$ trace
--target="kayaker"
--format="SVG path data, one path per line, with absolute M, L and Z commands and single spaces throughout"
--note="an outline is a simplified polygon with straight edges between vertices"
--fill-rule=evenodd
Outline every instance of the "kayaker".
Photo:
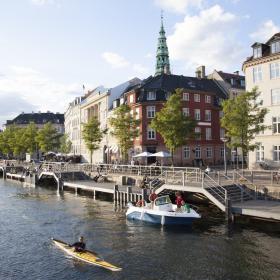
M 180 209 L 185 203 L 180 192 L 176 192 L 176 200 L 175 200 L 177 207 L 177 209 Z
M 74 247 L 76 249 L 73 249 L 77 252 L 83 252 L 85 250 L 86 246 L 86 244 L 85 244 L 83 236 L 80 236 L 79 241 L 74 243 L 75 244 L 70 245 L 70 247 Z

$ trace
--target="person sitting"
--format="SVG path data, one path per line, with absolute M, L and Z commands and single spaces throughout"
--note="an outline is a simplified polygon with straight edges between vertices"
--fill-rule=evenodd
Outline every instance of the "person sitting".
M 70 247 L 74 247 L 74 251 L 77 252 L 84 252 L 86 247 L 86 244 L 85 244 L 83 236 L 80 236 L 79 241 L 74 243 L 75 244 L 70 245 Z

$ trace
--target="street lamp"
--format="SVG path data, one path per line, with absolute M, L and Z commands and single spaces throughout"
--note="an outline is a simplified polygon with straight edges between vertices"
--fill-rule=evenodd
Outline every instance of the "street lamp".
M 224 138 L 219 139 L 224 143 L 224 167 L 225 175 L 227 175 L 227 165 L 226 150 L 226 143 L 228 140 L 228 139 L 224 137 Z

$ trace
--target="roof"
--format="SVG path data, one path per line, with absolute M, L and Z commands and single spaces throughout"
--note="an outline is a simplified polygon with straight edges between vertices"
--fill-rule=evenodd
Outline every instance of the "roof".
M 225 82 L 229 83 L 232 87 L 241 89 L 245 89 L 245 82 L 244 85 L 241 85 L 241 80 L 245 81 L 245 76 L 241 75 L 239 75 L 232 73 L 226 73 L 222 71 L 218 71 L 219 74 Z M 234 84 L 231 83 L 231 79 L 235 80 L 234 81 Z
M 225 93 L 218 87 L 214 81 L 205 78 L 201 79 L 194 77 L 189 77 L 181 75 L 172 75 L 162 74 L 157 76 L 151 77 L 143 81 L 141 88 L 141 93 L 139 97 L 139 101 L 143 101 L 146 100 L 144 92 L 151 90 L 156 90 L 164 94 L 167 92 L 173 93 L 175 89 L 180 88 L 187 90 L 198 91 L 206 93 L 210 93 L 218 95 L 217 97 L 225 99 L 226 97 Z M 166 99 L 163 95 L 161 99 Z
M 64 114 L 47 112 L 48 113 L 22 113 L 12 120 L 7 120 L 7 125 L 16 124 L 30 124 L 28 123 L 33 122 L 36 124 L 44 124 L 48 122 L 50 122 L 54 124 L 64 124 Z

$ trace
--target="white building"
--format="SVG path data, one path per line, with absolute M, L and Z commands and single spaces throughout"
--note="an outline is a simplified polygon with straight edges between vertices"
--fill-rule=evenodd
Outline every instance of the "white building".
M 254 143 L 259 146 L 254 151 L 249 153 L 249 168 L 255 168 L 261 166 L 267 165 L 271 167 L 280 167 L 280 33 L 278 33 L 273 36 L 265 43 L 261 43 L 257 42 L 252 45 L 253 55 L 246 60 L 243 65 L 243 71 L 245 72 L 246 80 L 246 90 L 250 91 L 257 86 L 260 93 L 260 100 L 262 100 L 262 106 L 266 107 L 269 111 L 265 118 L 264 124 L 270 127 L 255 137 Z

